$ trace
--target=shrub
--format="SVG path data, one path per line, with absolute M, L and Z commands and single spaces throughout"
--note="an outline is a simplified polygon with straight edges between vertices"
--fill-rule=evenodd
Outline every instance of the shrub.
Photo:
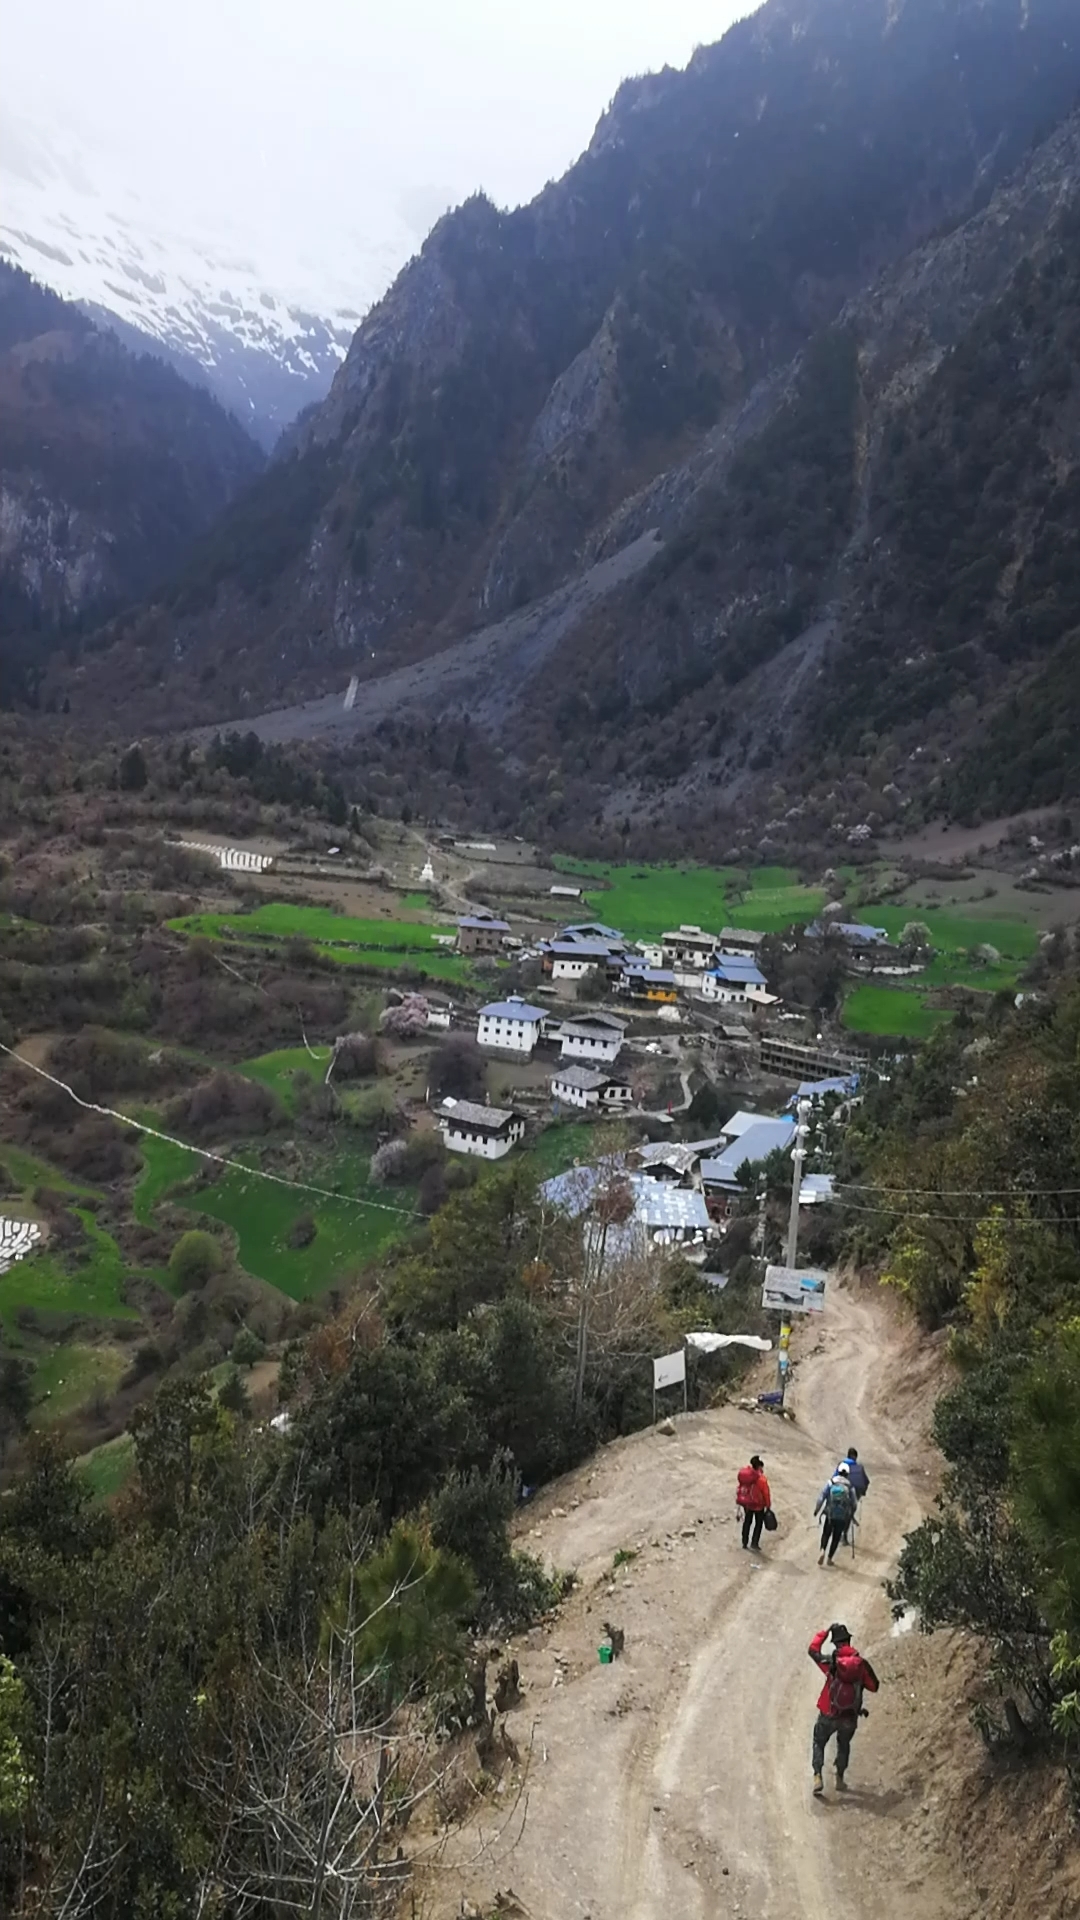
M 408 1146 L 404 1139 L 393 1139 L 380 1146 L 372 1156 L 370 1164 L 370 1177 L 373 1184 L 384 1185 L 403 1181 L 407 1178 L 406 1169 Z
M 180 1236 L 173 1248 L 169 1261 L 170 1275 L 179 1292 L 185 1293 L 201 1289 L 222 1269 L 223 1261 L 217 1241 L 208 1233 L 199 1229 L 191 1229 Z

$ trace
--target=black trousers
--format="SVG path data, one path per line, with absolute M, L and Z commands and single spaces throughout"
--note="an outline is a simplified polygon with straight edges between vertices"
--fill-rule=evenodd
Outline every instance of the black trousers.
M 834 1717 L 819 1713 L 813 1732 L 812 1761 L 814 1773 L 821 1773 L 824 1767 L 826 1748 L 834 1733 L 837 1741 L 836 1770 L 838 1774 L 845 1774 L 849 1763 L 851 1741 L 857 1726 L 857 1719 L 850 1716 Z
M 764 1509 L 755 1510 L 748 1508 L 744 1508 L 742 1526 L 742 1545 L 745 1549 L 750 1543 L 756 1549 L 759 1545 L 764 1522 Z
M 834 1559 L 837 1549 L 843 1540 L 846 1529 L 845 1523 L 841 1521 L 834 1521 L 826 1517 L 824 1521 L 821 1543 L 821 1551 L 826 1553 L 830 1563 Z

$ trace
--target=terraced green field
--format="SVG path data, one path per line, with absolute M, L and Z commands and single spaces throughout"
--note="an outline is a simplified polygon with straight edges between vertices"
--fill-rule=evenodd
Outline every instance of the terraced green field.
M 585 911 L 637 939 L 653 939 L 682 924 L 694 924 L 716 932 L 723 924 L 772 932 L 811 919 L 826 902 L 823 890 L 802 885 L 794 871 L 782 868 L 762 868 L 744 876 L 729 868 L 679 867 L 672 865 L 609 864 L 558 857 L 555 864 L 567 874 L 603 883 L 587 891 Z
M 169 921 L 170 929 L 183 935 L 253 944 L 299 938 L 311 944 L 317 953 L 335 964 L 383 970 L 405 969 L 439 981 L 466 983 L 473 977 L 468 962 L 442 944 L 453 930 L 413 920 L 389 918 L 362 918 L 336 913 L 328 907 L 269 902 L 249 913 L 235 914 L 206 911 Z
M 125 1371 L 126 1363 L 121 1353 L 114 1348 L 72 1343 L 59 1346 L 42 1358 L 35 1369 L 34 1378 L 35 1405 L 31 1422 L 35 1427 L 45 1426 L 84 1406 L 99 1392 L 107 1397 L 115 1391 Z

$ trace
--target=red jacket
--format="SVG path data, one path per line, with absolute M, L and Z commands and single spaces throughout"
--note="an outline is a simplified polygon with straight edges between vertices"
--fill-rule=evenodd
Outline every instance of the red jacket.
M 738 1506 L 755 1512 L 771 1508 L 771 1495 L 766 1475 L 758 1469 L 748 1465 L 740 1469 L 737 1476 L 736 1502 Z
M 849 1644 L 828 1657 L 823 1656 L 822 1648 L 832 1629 L 826 1628 L 817 1633 L 812 1640 L 808 1650 L 811 1658 L 827 1677 L 817 1703 L 818 1712 L 830 1718 L 858 1716 L 863 1691 L 875 1692 L 879 1690 L 879 1681 L 871 1665 Z

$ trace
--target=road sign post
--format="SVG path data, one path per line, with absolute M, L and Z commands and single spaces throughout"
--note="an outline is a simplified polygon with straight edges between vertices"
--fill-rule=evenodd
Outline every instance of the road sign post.
M 653 1399 L 652 1418 L 655 1426 L 657 1407 L 657 1393 L 671 1386 L 681 1384 L 683 1391 L 683 1411 L 688 1411 L 686 1359 L 686 1353 L 684 1348 L 653 1360 Z

